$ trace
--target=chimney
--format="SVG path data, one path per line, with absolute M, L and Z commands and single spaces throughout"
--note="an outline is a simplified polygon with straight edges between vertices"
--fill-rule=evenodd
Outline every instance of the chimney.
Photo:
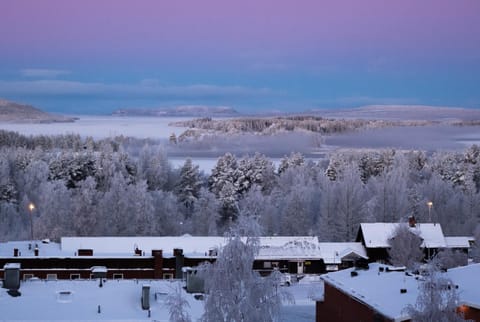
M 178 278 L 183 278 L 182 273 L 182 269 L 184 265 L 184 262 L 183 249 L 180 249 L 176 248 L 173 250 L 173 254 L 175 257 L 175 262 L 176 264 L 175 269 L 176 267 L 175 274 L 175 278 L 180 279 Z
M 157 279 L 161 279 L 163 275 L 163 254 L 162 250 L 152 250 L 152 257 L 154 257 L 154 278 Z
M 17 257 L 19 256 L 19 252 L 18 248 L 14 248 L 14 255 L 12 256 Z
M 34 250 L 34 256 L 39 256 L 39 249 L 36 247 Z
M 411 217 L 410 215 L 408 219 L 409 227 L 413 227 L 412 228 L 416 226 L 416 220 L 414 216 L 412 215 Z

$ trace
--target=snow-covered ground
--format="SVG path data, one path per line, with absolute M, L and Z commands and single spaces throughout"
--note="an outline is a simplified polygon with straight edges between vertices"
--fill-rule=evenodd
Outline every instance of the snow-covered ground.
M 168 308 L 165 303 L 166 294 L 173 292 L 181 281 L 159 280 L 152 281 L 140 280 L 108 280 L 99 288 L 99 280 L 54 281 L 36 280 L 30 280 L 22 283 L 20 288 L 21 296 L 12 298 L 5 289 L 0 289 L 0 321 L 4 322 L 11 321 L 91 321 L 95 320 L 108 321 L 169 321 Z M 303 278 L 299 283 L 286 288 L 294 297 L 295 303 L 285 305 L 282 309 L 281 321 L 288 322 L 310 322 L 315 320 L 315 302 L 310 298 L 323 296 L 323 284 L 317 276 Z M 194 299 L 194 295 L 184 292 L 183 296 L 189 301 L 189 311 L 192 321 L 196 321 L 203 313 L 203 301 Z M 141 308 L 141 293 L 143 284 L 150 284 L 150 318 L 147 311 Z
M 28 135 L 50 135 L 69 134 L 73 133 L 83 136 L 90 136 L 97 139 L 121 135 L 139 138 L 145 138 L 162 139 L 167 138 L 173 133 L 178 135 L 185 131 L 186 128 L 169 126 L 169 123 L 174 122 L 191 119 L 192 118 L 178 117 L 130 117 L 108 116 L 95 116 L 78 116 L 79 120 L 69 123 L 0 123 L 0 129 L 15 131 L 21 134 Z

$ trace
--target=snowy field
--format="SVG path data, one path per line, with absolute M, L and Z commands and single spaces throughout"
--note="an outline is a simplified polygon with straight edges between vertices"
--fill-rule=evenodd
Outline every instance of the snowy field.
M 0 129 L 18 132 L 25 135 L 46 135 L 69 134 L 73 133 L 83 136 L 89 136 L 98 139 L 120 135 L 129 136 L 139 138 L 159 138 L 157 139 L 168 138 L 173 132 L 177 135 L 183 132 L 186 128 L 168 126 L 169 123 L 187 120 L 192 118 L 183 118 L 167 117 L 163 118 L 149 117 L 129 117 L 107 116 L 78 116 L 80 120 L 70 123 L 0 123 Z
M 168 308 L 164 302 L 167 294 L 174 291 L 180 281 L 107 280 L 101 288 L 97 280 L 59 281 L 29 280 L 21 284 L 20 291 L 22 295 L 18 297 L 12 297 L 8 295 L 5 289 L 0 289 L 0 321 L 91 321 L 95 320 L 106 321 L 147 321 L 151 322 L 168 321 Z M 323 285 L 316 276 L 306 278 L 299 283 L 287 288 L 295 299 L 295 303 L 286 305 L 282 309 L 281 322 L 311 322 L 315 320 L 315 302 L 308 297 L 314 296 L 323 296 Z M 203 301 L 195 299 L 193 295 L 183 292 L 183 297 L 189 301 L 189 311 L 192 321 L 196 321 L 203 314 Z M 150 318 L 147 311 L 141 309 L 141 292 L 143 284 L 150 284 Z M 100 313 L 97 312 L 100 305 Z

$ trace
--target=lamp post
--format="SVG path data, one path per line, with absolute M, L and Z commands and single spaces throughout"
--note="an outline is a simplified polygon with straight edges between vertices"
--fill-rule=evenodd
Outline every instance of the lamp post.
M 428 201 L 427 203 L 429 215 L 429 222 L 432 222 L 431 214 L 431 210 L 433 206 L 433 202 L 432 201 Z
M 35 205 L 33 203 L 29 203 L 28 207 L 30 215 L 30 235 L 32 243 L 33 243 L 33 212 L 35 209 Z

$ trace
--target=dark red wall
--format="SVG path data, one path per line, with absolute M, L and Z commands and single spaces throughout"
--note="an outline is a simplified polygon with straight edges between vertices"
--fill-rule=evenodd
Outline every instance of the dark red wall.
M 467 320 L 472 320 L 478 322 L 480 322 L 480 310 L 478 309 L 473 308 L 469 307 L 463 307 L 463 306 L 458 309 L 464 314 L 464 319 Z
M 316 301 L 316 321 L 319 322 L 382 322 L 393 321 L 381 315 L 380 315 L 365 305 L 357 301 L 348 295 L 331 286 L 327 282 L 325 284 L 324 302 Z

